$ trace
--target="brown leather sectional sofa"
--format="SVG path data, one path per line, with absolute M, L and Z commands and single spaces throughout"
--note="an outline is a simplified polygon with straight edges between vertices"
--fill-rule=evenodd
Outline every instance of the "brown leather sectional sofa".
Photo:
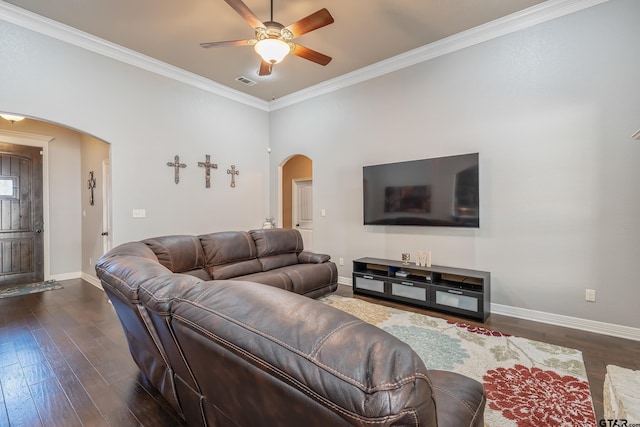
M 145 375 L 189 425 L 234 426 L 410 426 L 482 426 L 485 400 L 484 388 L 478 382 L 454 373 L 428 370 L 410 347 L 385 332 L 350 315 L 306 296 L 316 297 L 334 291 L 337 286 L 337 270 L 327 256 L 303 251 L 300 235 L 296 230 L 272 229 L 247 232 L 228 232 L 197 236 L 168 236 L 120 245 L 103 256 L 96 265 L 97 274 L 121 321 L 133 358 Z

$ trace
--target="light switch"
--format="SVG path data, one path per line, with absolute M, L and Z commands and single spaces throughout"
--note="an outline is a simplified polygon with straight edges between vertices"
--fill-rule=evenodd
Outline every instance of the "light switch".
M 323 209 L 321 209 L 321 216 L 324 217 L 326 216 L 326 211 L 323 207 Z

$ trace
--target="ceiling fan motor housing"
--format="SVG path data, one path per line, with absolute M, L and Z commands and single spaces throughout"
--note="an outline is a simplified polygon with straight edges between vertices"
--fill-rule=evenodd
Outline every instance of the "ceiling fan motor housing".
M 264 22 L 265 27 L 259 27 L 255 29 L 256 37 L 258 41 L 269 38 L 279 39 L 287 42 L 295 37 L 294 35 L 281 24 L 277 22 L 273 21 Z

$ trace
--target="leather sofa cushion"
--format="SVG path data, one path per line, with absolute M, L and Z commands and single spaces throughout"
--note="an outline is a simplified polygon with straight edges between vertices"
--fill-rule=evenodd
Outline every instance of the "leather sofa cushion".
M 306 251 L 303 251 L 298 254 L 298 263 L 324 263 L 330 261 L 330 255 L 324 254 L 315 253 Z
M 428 372 L 437 405 L 437 412 L 438 426 L 446 427 L 461 426 L 480 427 L 484 426 L 484 420 L 483 416 L 486 402 L 486 395 L 482 384 L 470 378 L 454 372 L 435 370 L 429 370 Z
M 219 280 L 229 279 L 235 277 L 259 272 L 263 270 L 262 265 L 256 257 L 256 248 L 249 232 L 239 231 L 213 233 L 199 236 L 200 241 L 204 252 L 205 260 L 205 268 L 212 279 Z
M 292 291 L 301 294 L 306 294 L 326 286 L 326 283 L 333 283 L 337 282 L 337 269 L 334 263 L 323 263 L 318 265 L 314 264 L 296 264 L 295 266 L 285 267 L 282 271 L 290 277 L 292 284 Z
M 302 238 L 298 230 L 292 229 L 271 229 L 267 230 L 257 229 L 249 232 L 255 244 L 257 252 L 257 256 L 262 264 L 262 269 L 266 271 L 298 263 L 298 253 L 302 252 L 303 248 L 303 243 Z
M 204 395 L 203 408 L 209 420 L 229 423 L 224 414 L 233 414 L 234 425 L 257 425 L 256 420 L 286 420 L 286 425 L 304 425 L 308 427 L 347 425 L 375 426 L 386 425 L 436 425 L 436 410 L 429 379 L 424 364 L 409 346 L 384 331 L 344 312 L 311 299 L 275 288 L 248 282 L 218 283 L 214 285 L 205 282 L 196 285 L 174 300 L 172 307 L 172 327 Z
M 235 277 L 230 280 L 243 281 L 247 281 L 277 287 L 289 291 L 293 291 L 293 285 L 290 276 L 280 270 L 276 271 L 259 272 L 251 274 Z
M 257 255 L 259 258 L 267 256 L 288 253 L 300 253 L 303 249 L 303 243 L 302 238 L 298 230 L 292 229 L 271 229 L 267 230 L 259 229 L 249 231 L 257 250 Z
M 109 252 L 99 259 L 96 265 L 96 270 L 104 286 L 111 286 L 113 290 L 127 300 L 132 304 L 138 304 L 138 292 L 140 284 L 152 277 L 166 275 L 171 273 L 166 267 L 158 263 L 155 255 L 147 246 L 139 242 L 129 242 L 119 246 L 117 251 L 113 251 Z
M 191 274 L 197 276 L 204 271 L 204 253 L 198 236 L 182 235 L 175 235 L 173 236 L 164 236 L 146 239 L 142 241 L 154 252 L 160 263 L 174 273 L 191 272 L 195 270 L 201 270 Z
M 293 265 L 298 263 L 298 259 L 296 253 L 289 253 L 287 254 L 281 254 L 263 257 L 259 258 L 262 268 L 262 270 L 267 271 Z

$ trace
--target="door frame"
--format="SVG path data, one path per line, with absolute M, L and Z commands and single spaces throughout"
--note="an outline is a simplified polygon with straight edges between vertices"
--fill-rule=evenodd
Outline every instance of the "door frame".
M 313 188 L 313 178 L 298 178 L 291 181 L 292 186 L 291 209 L 291 219 L 292 221 L 291 228 L 300 231 L 299 223 L 302 222 L 298 216 L 300 199 L 299 198 L 299 187 L 308 183 Z M 310 238 L 305 241 L 305 234 L 302 234 L 304 246 L 305 250 L 313 251 L 314 218 L 311 219 L 311 230 Z M 311 202 L 313 205 L 313 192 L 312 190 Z M 313 208 L 312 210 L 312 218 L 313 216 Z
M 43 219 L 44 229 L 43 233 L 44 267 L 44 280 L 50 279 L 50 263 L 49 244 L 50 240 L 49 227 L 49 173 L 48 156 L 49 144 L 55 137 L 42 135 L 0 129 L 0 139 L 5 142 L 12 144 L 36 147 L 42 148 L 42 154 L 43 206 Z
M 291 197 L 292 204 L 291 209 L 292 207 L 292 228 L 296 228 L 295 223 L 300 221 L 296 221 L 297 217 L 296 208 L 299 201 L 298 198 L 298 192 L 297 192 L 299 184 L 310 183 L 313 185 L 313 178 L 297 178 L 292 180 L 292 199 Z M 313 203 L 313 198 L 312 201 Z M 313 219 L 312 222 L 313 224 Z
M 103 254 L 110 250 L 112 247 L 112 227 L 111 220 L 112 216 L 111 199 L 111 172 L 110 158 L 102 161 L 102 225 L 103 231 L 108 233 L 105 237 L 103 234 Z

